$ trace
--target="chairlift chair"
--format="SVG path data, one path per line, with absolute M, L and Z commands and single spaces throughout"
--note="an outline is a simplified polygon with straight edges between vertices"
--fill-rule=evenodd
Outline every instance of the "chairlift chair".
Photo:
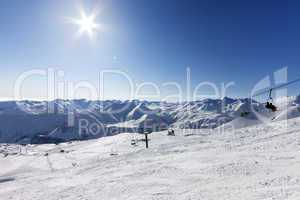
M 272 112 L 276 112 L 277 111 L 277 107 L 273 104 L 272 91 L 272 89 L 270 89 L 269 93 L 269 97 L 266 103 L 265 108 L 270 109 L 268 110 L 272 110 Z

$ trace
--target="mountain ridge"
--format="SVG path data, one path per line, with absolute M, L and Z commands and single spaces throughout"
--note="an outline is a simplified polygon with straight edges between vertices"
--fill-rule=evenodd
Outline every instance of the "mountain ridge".
M 25 138 L 33 138 L 39 135 L 46 136 L 50 134 L 61 139 L 70 140 L 89 139 L 113 135 L 124 132 L 136 132 L 141 128 L 150 128 L 154 131 L 164 130 L 170 127 L 188 129 L 215 128 L 239 118 L 250 120 L 256 120 L 254 124 L 259 122 L 257 114 L 262 115 L 277 120 L 282 120 L 285 116 L 292 118 L 300 116 L 300 110 L 299 103 L 300 96 L 281 99 L 280 106 L 286 105 L 286 108 L 280 108 L 280 111 L 275 114 L 266 109 L 264 104 L 249 98 L 237 98 L 237 99 L 226 97 L 222 99 L 207 99 L 178 103 L 138 100 L 115 100 L 95 101 L 83 99 L 71 100 L 65 100 L 59 99 L 51 101 L 10 101 L 0 102 L 0 143 L 16 143 Z M 81 129 L 83 120 L 93 125 L 98 124 L 101 129 L 95 134 L 97 127 L 92 128 L 82 134 Z M 70 116 L 73 117 L 74 124 L 71 126 L 68 124 Z M 55 129 L 56 134 L 52 134 Z M 93 134 L 88 133 L 93 131 Z

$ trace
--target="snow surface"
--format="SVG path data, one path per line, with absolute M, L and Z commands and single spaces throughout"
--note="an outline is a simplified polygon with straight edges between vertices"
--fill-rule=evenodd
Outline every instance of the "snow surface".
M 281 200 L 285 199 L 300 200 L 300 118 L 296 118 L 286 121 L 275 121 L 269 124 L 259 124 L 233 131 L 218 132 L 218 129 L 210 130 L 175 130 L 176 136 L 167 136 L 167 132 L 157 132 L 150 135 L 150 149 L 145 149 L 142 135 L 128 133 L 93 140 L 72 142 L 55 145 L 51 144 L 22 146 L 10 144 L 4 144 L 0 146 L 0 193 L 1 200 L 39 200 L 43 199 L 52 200 L 105 200 L 122 199 L 130 200 L 157 199 L 162 200 L 169 199 L 174 200 L 178 199 L 221 200 Z M 136 146 L 131 145 L 131 139 L 139 140 Z

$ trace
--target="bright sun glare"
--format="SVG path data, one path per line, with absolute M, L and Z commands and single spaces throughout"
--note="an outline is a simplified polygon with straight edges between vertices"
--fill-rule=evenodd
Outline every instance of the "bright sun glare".
M 79 29 L 78 33 L 79 35 L 86 34 L 91 38 L 99 28 L 101 26 L 95 22 L 96 17 L 97 17 L 96 13 L 92 13 L 89 15 L 88 15 L 83 11 L 81 11 L 80 14 L 81 19 L 76 19 L 72 20 L 75 24 L 79 25 Z

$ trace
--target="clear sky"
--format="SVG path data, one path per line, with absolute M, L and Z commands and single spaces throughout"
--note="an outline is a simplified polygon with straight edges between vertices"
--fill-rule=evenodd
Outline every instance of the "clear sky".
M 220 1 L 210 0 L 104 0 L 96 1 L 28 0 L 24 1 L 16 0 L 0 1 L 0 64 L 1 80 L 0 95 L 2 99 L 13 98 L 14 82 L 22 72 L 34 69 L 46 69 L 50 67 L 65 72 L 64 80 L 76 82 L 86 80 L 98 87 L 100 71 L 104 69 L 120 69 L 129 74 L 136 84 L 144 82 L 153 82 L 161 86 L 164 82 L 175 81 L 182 85 L 183 92 L 186 93 L 186 68 L 190 67 L 192 80 L 191 87 L 195 87 L 200 82 L 209 81 L 218 85 L 232 81 L 236 83 L 230 90 L 228 96 L 246 96 L 254 85 L 261 79 L 284 66 L 288 66 L 288 80 L 300 77 L 300 60 L 298 55 L 300 48 L 300 2 L 285 0 L 280 1 L 262 0 L 241 1 L 235 0 Z M 95 21 L 105 27 L 91 39 L 86 35 L 75 37 L 78 27 L 67 20 L 80 17 L 79 8 L 84 9 L 86 13 L 91 13 L 96 9 L 99 13 Z M 109 77 L 105 86 L 107 91 L 105 98 L 126 99 L 128 95 L 128 85 L 123 77 Z M 27 98 L 44 99 L 46 84 L 44 78 L 37 77 L 24 83 L 23 96 Z M 173 89 L 163 88 L 163 94 L 172 93 Z M 78 97 L 85 97 L 83 90 L 81 95 L 78 91 Z

